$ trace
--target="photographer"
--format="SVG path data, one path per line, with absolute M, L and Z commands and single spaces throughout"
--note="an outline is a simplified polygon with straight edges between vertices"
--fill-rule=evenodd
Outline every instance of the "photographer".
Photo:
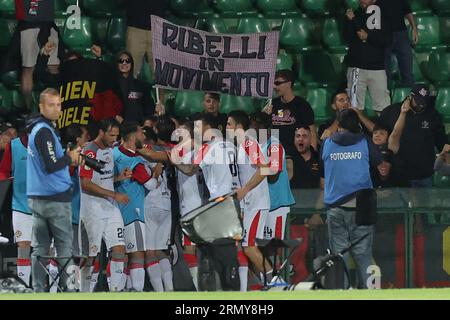
M 372 180 L 370 174 L 370 168 L 379 166 L 381 162 L 381 155 L 379 151 L 367 137 L 362 133 L 357 113 L 350 109 L 346 109 L 339 113 L 338 120 L 339 128 L 337 133 L 326 139 L 321 147 L 321 166 L 325 183 L 324 194 L 324 203 L 327 208 L 327 220 L 330 243 L 330 247 L 333 253 L 337 254 L 365 236 L 367 236 L 350 250 L 357 265 L 360 288 L 367 288 L 367 280 L 369 276 L 367 269 L 372 263 L 372 244 L 375 222 L 372 215 L 360 215 L 358 206 L 360 202 L 358 198 L 362 190 L 369 190 L 373 188 Z M 343 259 L 348 268 L 349 254 L 344 254 Z M 370 203 L 374 196 L 363 200 L 363 204 Z
M 47 255 L 50 249 L 51 239 L 50 235 L 53 236 L 58 255 L 62 257 L 72 257 L 72 238 L 71 217 L 72 183 L 69 171 L 69 165 L 78 165 L 80 161 L 80 148 L 65 152 L 60 142 L 59 132 L 55 129 L 55 124 L 61 112 L 61 101 L 58 90 L 53 89 L 45 89 L 40 96 L 40 116 L 31 119 L 27 124 L 27 129 L 29 133 L 29 138 L 27 168 L 27 176 L 26 180 L 28 203 L 33 216 L 32 235 L 32 245 L 34 249 L 32 255 L 32 280 L 34 292 L 44 292 L 46 288 L 46 273 L 38 261 L 38 257 Z M 63 272 L 61 278 L 61 285 L 65 288 L 67 278 Z M 61 259 L 59 263 L 66 263 Z

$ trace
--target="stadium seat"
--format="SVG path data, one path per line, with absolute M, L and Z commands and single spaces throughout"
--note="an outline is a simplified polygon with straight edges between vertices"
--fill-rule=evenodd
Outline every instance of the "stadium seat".
M 429 79 L 434 83 L 438 83 L 447 82 L 450 80 L 450 53 L 435 51 L 431 51 L 429 58 L 428 63 L 425 64 L 426 68 L 426 74 Z
M 445 122 L 449 122 L 450 120 L 450 87 L 440 87 L 436 98 L 435 107 L 438 112 L 442 114 L 443 117 Z
M 127 27 L 126 23 L 126 19 L 121 17 L 114 17 L 110 20 L 107 32 L 107 42 L 108 46 L 112 52 L 117 52 L 126 48 L 126 31 Z
M 93 39 L 95 43 L 101 45 L 103 49 L 104 48 L 105 48 L 107 43 L 108 27 L 110 22 L 110 18 L 91 18 L 92 22 L 92 25 Z
M 175 115 L 182 117 L 189 116 L 197 112 L 203 112 L 203 99 L 204 93 L 199 91 L 178 91 L 176 96 L 175 101 L 174 111 Z
M 170 7 L 173 12 L 184 17 L 188 17 L 195 16 L 203 17 L 212 16 L 214 12 L 208 5 L 208 0 L 170 0 Z
M 221 95 L 220 108 L 220 112 L 223 113 L 228 113 L 234 110 L 240 110 L 244 111 L 249 114 L 254 113 L 256 108 L 254 102 L 253 98 L 249 97 L 235 96 L 224 94 Z
M 326 86 L 333 86 L 337 85 L 340 81 L 339 75 L 336 71 L 333 63 L 332 58 L 328 53 L 324 52 L 320 52 L 316 53 L 312 53 L 304 54 L 297 56 L 299 63 L 298 79 L 304 83 L 309 87 Z
M 415 49 L 416 52 L 420 52 L 429 51 L 433 49 L 444 49 L 445 45 L 440 44 L 440 31 L 439 20 L 437 16 L 416 16 L 415 18 L 419 35 L 419 42 L 416 44 Z
M 81 0 L 80 5 L 83 10 L 87 11 L 90 16 L 97 16 L 102 17 L 106 16 L 117 15 L 123 7 L 124 1 L 122 0 L 110 0 L 106 1 L 102 0 Z
M 289 17 L 298 15 L 301 13 L 299 8 L 296 5 L 296 0 L 257 0 L 257 7 L 264 13 L 264 17 Z
M 221 17 L 249 16 L 253 16 L 257 14 L 257 10 L 252 6 L 252 0 L 214 0 L 213 3 L 216 10 L 220 13 Z
M 440 175 L 436 173 L 433 176 L 433 187 L 438 188 L 450 188 L 450 176 Z
M 89 51 L 93 43 L 93 39 L 91 23 L 91 18 L 83 15 L 81 17 L 81 29 L 70 29 L 67 23 L 63 31 L 63 36 L 62 36 L 64 44 L 70 48 L 78 51 L 84 54 Z
M 319 43 L 319 39 L 317 39 L 316 34 L 317 33 L 315 25 L 312 20 L 308 18 L 299 17 L 297 18 L 288 18 L 284 19 L 281 27 L 280 34 L 280 45 L 285 48 L 289 51 L 298 53 L 307 51 L 316 50 L 320 49 Z
M 247 18 L 242 18 L 239 20 L 237 28 L 236 33 L 242 33 L 240 34 L 249 33 L 257 33 L 266 32 L 270 31 L 269 27 L 267 23 L 264 19 L 256 17 L 245 17 Z
M 54 3 L 55 17 L 60 18 L 64 18 L 66 15 L 67 8 L 69 5 L 67 4 L 65 0 L 55 0 Z
M 0 34 L 1 32 L 0 41 L 0 47 L 5 47 L 9 46 L 11 38 L 16 28 L 17 23 L 16 20 L 4 18 L 0 17 Z
M 391 98 L 391 102 L 392 104 L 402 102 L 408 96 L 411 91 L 411 88 L 407 87 L 399 87 L 392 90 L 391 91 L 392 95 Z
M 431 5 L 435 12 L 440 15 L 450 13 L 450 1 L 446 0 L 431 0 Z
M 431 13 L 431 9 L 429 5 L 429 0 L 411 0 L 410 2 L 411 8 L 414 14 L 427 14 Z
M 310 104 L 314 112 L 316 122 L 321 123 L 325 121 L 330 118 L 332 113 L 330 105 L 331 97 L 332 94 L 330 90 L 325 88 L 309 88 L 307 91 L 306 99 Z
M 344 1 L 346 9 L 351 8 L 354 10 L 356 10 L 359 6 L 359 0 L 346 0 Z
M 322 15 L 328 15 L 337 11 L 340 5 L 338 1 L 330 0 L 304 0 L 300 3 L 302 3 L 302 7 L 308 14 L 324 16 Z
M 150 64 L 147 61 L 147 59 L 144 59 L 139 75 L 139 79 L 150 84 L 153 84 L 153 71 Z
M 221 18 L 212 17 L 210 18 L 205 18 L 197 19 L 194 28 L 201 30 L 202 30 L 215 33 L 226 33 L 228 32 L 227 27 L 224 22 Z
M 296 81 L 295 83 L 294 81 L 293 90 L 294 94 L 297 96 L 305 97 L 307 93 L 307 88 L 298 81 Z
M 420 66 L 416 55 L 413 55 L 413 76 L 415 81 L 420 83 L 424 82 L 424 77 L 420 68 Z M 392 78 L 394 83 L 400 83 L 401 77 L 398 66 L 398 62 L 395 56 L 393 56 L 393 62 L 391 66 L 392 68 L 391 73 L 392 71 Z
M 10 17 L 14 17 L 15 15 L 15 0 L 0 0 L 0 16 Z
M 343 39 L 343 35 L 342 26 L 339 19 L 334 18 L 330 18 L 325 20 L 322 33 L 322 39 L 329 52 L 334 53 L 344 53 L 347 51 L 347 47 Z
M 450 49 L 450 16 L 439 17 L 440 30 L 441 36 L 441 44 L 446 45 L 448 49 L 449 47 Z M 450 15 L 450 10 L 448 14 Z M 448 3 L 450 4 L 450 0 Z
M 292 70 L 293 64 L 293 60 L 290 54 L 287 53 L 283 50 L 281 50 L 278 54 L 277 59 L 276 70 L 279 71 L 277 70 L 287 69 Z
M 12 91 L 9 91 L 1 82 L 0 85 L 0 113 L 12 111 L 13 107 Z
M 9 89 L 13 89 L 20 88 L 19 70 L 15 70 L 13 71 L 6 72 L 1 75 L 1 80 L 5 86 Z

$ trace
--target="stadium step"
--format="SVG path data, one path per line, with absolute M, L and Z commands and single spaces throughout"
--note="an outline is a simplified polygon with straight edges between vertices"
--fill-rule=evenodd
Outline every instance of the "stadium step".
M 213 9 L 208 6 L 208 0 L 170 0 L 169 4 L 171 11 L 180 16 L 185 17 L 208 17 L 214 15 Z
M 256 4 L 258 8 L 262 11 L 265 17 L 287 17 L 298 16 L 301 12 L 300 8 L 297 7 L 295 0 L 257 0 Z
M 253 7 L 252 0 L 213 0 L 212 3 L 215 9 L 219 12 L 222 17 L 226 17 L 255 16 L 257 15 L 257 11 L 255 7 Z

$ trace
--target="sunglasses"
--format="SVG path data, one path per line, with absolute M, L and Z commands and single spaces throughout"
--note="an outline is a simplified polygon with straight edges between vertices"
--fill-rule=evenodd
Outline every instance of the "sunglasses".
M 285 83 L 289 82 L 291 81 L 285 80 L 283 81 L 275 81 L 274 84 L 276 86 L 278 86 Z
M 118 62 L 120 64 L 127 64 L 131 63 L 131 60 L 127 58 L 125 59 L 119 59 Z

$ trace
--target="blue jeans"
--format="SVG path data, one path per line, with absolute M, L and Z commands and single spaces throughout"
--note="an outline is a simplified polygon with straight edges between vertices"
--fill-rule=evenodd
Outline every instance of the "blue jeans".
M 415 82 L 413 74 L 413 56 L 410 37 L 409 39 L 408 31 L 403 31 L 393 32 L 393 38 L 392 45 L 386 49 L 385 54 L 385 63 L 386 71 L 388 79 L 392 78 L 392 57 L 393 53 L 396 56 L 403 86 L 407 87 L 411 87 Z
M 349 247 L 363 236 L 369 233 L 370 235 L 354 246 L 350 252 L 357 266 L 358 276 L 360 281 L 359 286 L 361 288 L 367 288 L 367 280 L 371 274 L 367 273 L 368 267 L 372 265 L 372 247 L 374 230 L 374 226 L 359 226 L 355 224 L 355 210 L 346 210 L 339 208 L 330 208 L 327 212 L 327 216 L 328 232 L 330 244 L 330 249 L 336 254 Z M 343 257 L 345 263 L 348 269 L 349 261 L 349 253 L 347 252 Z
M 33 222 L 32 243 L 33 251 L 31 255 L 32 259 L 32 284 L 35 292 L 44 292 L 48 290 L 46 272 L 37 260 L 37 256 L 48 256 L 52 238 L 53 238 L 56 250 L 58 256 L 63 257 L 72 257 L 72 240 L 73 236 L 71 216 L 71 202 L 59 202 L 36 199 L 28 199 L 28 203 L 33 215 Z M 68 278 L 64 272 L 61 272 L 60 286 L 66 287 Z M 66 263 L 67 259 L 60 259 L 59 262 L 63 265 Z M 47 262 L 41 260 L 45 267 Z

